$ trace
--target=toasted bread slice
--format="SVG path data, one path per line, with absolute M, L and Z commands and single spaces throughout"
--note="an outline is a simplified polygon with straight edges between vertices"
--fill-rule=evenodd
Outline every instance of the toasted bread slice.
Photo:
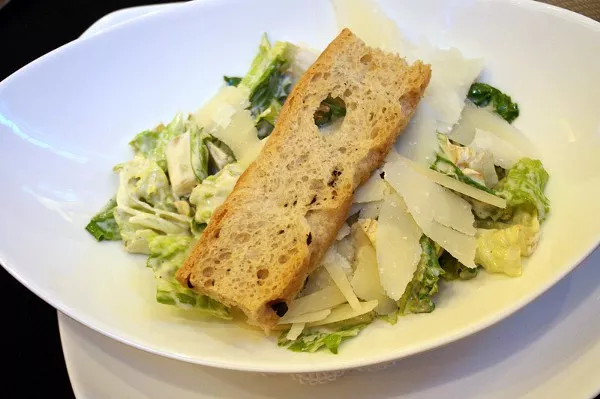
M 176 275 L 180 283 L 232 307 L 238 307 L 247 315 L 249 323 L 269 330 L 274 326 L 301 289 L 307 277 L 318 265 L 346 218 L 354 192 L 383 161 L 396 139 L 406 126 L 429 83 L 431 69 L 419 61 L 411 66 L 399 57 L 368 47 L 348 29 L 344 29 L 299 80 L 282 109 L 274 131 L 258 157 L 243 174 L 226 200 L 214 213 L 208 226 Z M 328 96 L 343 99 L 347 112 L 341 126 L 332 132 L 323 132 L 315 124 L 314 113 Z

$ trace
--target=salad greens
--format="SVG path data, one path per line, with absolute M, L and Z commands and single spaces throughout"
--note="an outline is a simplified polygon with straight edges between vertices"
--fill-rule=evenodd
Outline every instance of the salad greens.
M 91 234 L 95 237 L 97 241 L 110 240 L 120 240 L 121 238 L 118 226 L 115 219 L 114 214 L 117 205 L 115 198 L 111 198 L 105 207 L 94 216 L 85 228 Z
M 476 82 L 472 84 L 469 90 L 467 98 L 474 104 L 479 107 L 485 107 L 492 104 L 495 113 L 499 115 L 508 122 L 511 123 L 519 116 L 519 107 L 517 103 L 512 102 L 511 97 L 503 93 L 496 88 L 488 84 Z
M 305 330 L 299 337 L 294 340 L 288 340 L 286 336 L 289 330 L 282 333 L 278 340 L 278 345 L 296 352 L 308 352 L 313 353 L 324 347 L 328 349 L 332 354 L 337 354 L 339 346 L 344 340 L 357 336 L 368 324 L 361 324 L 353 326 L 343 327 L 335 331 L 322 331 L 317 329 L 313 330 Z
M 427 313 L 431 312 L 435 309 L 435 305 L 431 297 L 438 292 L 438 280 L 445 272 L 440 266 L 438 259 L 438 247 L 436 243 L 428 237 L 423 235 L 420 241 L 422 252 L 421 258 L 414 273 L 412 281 L 408 283 L 404 293 L 398 302 L 399 310 L 399 314 L 418 313 Z
M 223 141 L 233 145 L 232 135 L 239 134 L 233 129 L 226 135 L 220 135 L 231 121 L 230 110 L 246 117 L 247 133 L 256 131 L 257 137 L 263 139 L 271 134 L 283 105 L 302 69 L 295 57 L 305 51 L 287 42 L 270 43 L 265 34 L 246 76 L 224 76 L 225 94 L 203 110 L 202 117 L 178 113 L 170 123 L 140 132 L 129 143 L 134 152 L 133 158 L 113 167 L 119 178 L 117 193 L 90 221 L 85 228 L 97 241 L 121 240 L 127 252 L 148 255 L 146 264 L 157 280 L 155 299 L 158 303 L 196 311 L 221 319 L 232 319 L 232 313 L 228 307 L 179 283 L 175 277 L 190 249 L 203 232 L 217 207 L 223 203 L 244 171 L 242 154 L 239 163 L 231 149 Z M 437 133 L 438 149 L 430 168 L 477 189 L 506 199 L 507 208 L 503 210 L 463 195 L 472 206 L 476 231 L 475 269 L 465 266 L 425 234 L 420 237 L 421 254 L 412 278 L 397 301 L 386 297 L 381 286 L 381 296 L 392 303 L 388 314 L 376 314 L 378 309 L 350 314 L 345 319 L 320 327 L 307 328 L 294 340 L 287 339 L 288 331 L 282 333 L 277 344 L 292 351 L 311 353 L 325 348 L 336 355 L 342 342 L 358 335 L 365 327 L 378 319 L 395 325 L 399 315 L 430 313 L 435 309 L 434 297 L 440 284 L 476 278 L 481 268 L 488 272 L 519 276 L 523 271 L 522 258 L 530 256 L 536 249 L 540 236 L 540 227 L 550 212 L 549 201 L 544 192 L 549 176 L 539 159 L 522 158 L 507 170 L 494 164 L 494 156 L 486 149 L 456 144 L 445 135 Z M 490 107 L 509 123 L 519 116 L 519 107 L 510 97 L 488 84 L 472 83 L 467 98 L 478 107 Z M 347 236 L 340 237 L 330 249 L 345 261 L 344 275 L 349 279 L 356 272 L 350 267 L 357 252 L 349 233 L 353 227 L 361 228 L 361 212 L 355 212 L 346 221 Z M 314 122 L 320 128 L 339 122 L 347 113 L 343 99 L 328 96 L 314 113 Z M 320 268 L 311 275 L 303 295 L 315 294 L 308 289 L 321 290 L 335 283 L 326 269 Z M 371 211 L 369 228 L 377 229 L 377 212 Z M 374 248 L 377 244 L 371 236 L 374 230 L 367 234 Z

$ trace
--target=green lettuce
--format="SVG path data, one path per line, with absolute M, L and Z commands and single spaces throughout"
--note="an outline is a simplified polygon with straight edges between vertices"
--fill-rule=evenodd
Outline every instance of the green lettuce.
M 88 232 L 94 236 L 97 241 L 110 240 L 120 240 L 121 238 L 118 225 L 115 219 L 114 212 L 117 206 L 116 199 L 112 198 L 91 220 L 85 228 Z
M 259 138 L 265 138 L 271 133 L 280 110 L 291 90 L 293 82 L 291 75 L 287 70 L 292 61 L 290 48 L 294 46 L 287 42 L 277 42 L 272 46 L 266 35 L 263 35 L 257 55 L 254 59 L 248 72 L 238 84 L 249 89 L 250 110 L 256 121 Z M 237 83 L 229 77 L 227 83 Z
M 495 188 L 498 195 L 506 199 L 508 207 L 514 208 L 519 207 L 527 209 L 530 213 L 535 210 L 541 223 L 544 221 L 550 210 L 549 199 L 544 195 L 544 190 L 549 178 L 550 177 L 540 161 L 527 158 L 523 158 L 516 163 L 512 168 L 508 170 L 506 175 Z
M 203 295 L 199 295 L 190 289 L 182 286 L 175 278 L 175 274 L 186 258 L 187 251 L 191 244 L 192 240 L 190 236 L 184 235 L 164 235 L 156 237 L 149 241 L 150 256 L 147 261 L 147 267 L 151 268 L 157 281 L 157 287 L 156 298 L 157 302 L 167 305 L 172 305 L 184 309 L 194 309 L 213 316 L 224 319 L 230 319 L 232 318 L 228 308 L 219 302 Z
M 314 115 L 314 119 L 315 123 L 319 128 L 328 125 L 345 116 L 346 114 L 346 106 L 344 101 L 338 97 L 334 98 L 329 96 L 324 100 L 322 101 L 319 107 L 316 111 Z
M 135 253 L 149 253 L 149 240 L 160 234 L 181 234 L 189 232 L 190 217 L 178 214 L 174 205 L 175 199 L 172 193 L 167 176 L 157 163 L 141 156 L 137 156 L 132 160 L 115 167 L 119 172 L 119 186 L 116 198 L 117 206 L 113 213 L 127 251 Z
M 478 273 L 479 268 L 469 268 L 464 265 L 447 252 L 446 251 L 440 256 L 439 261 L 440 267 L 444 270 L 444 274 L 442 274 L 442 278 L 447 281 L 451 281 L 459 279 L 462 280 L 468 280 L 472 279 L 476 277 Z
M 175 137 L 185 132 L 194 122 L 185 117 L 182 113 L 178 113 L 172 121 L 166 126 L 161 124 L 152 130 L 145 130 L 135 136 L 129 144 L 134 150 L 137 155 L 141 155 L 154 161 L 164 170 L 167 171 L 166 153 L 166 149 L 169 142 Z
M 288 340 L 286 336 L 289 330 L 282 333 L 278 340 L 278 345 L 295 352 L 306 352 L 313 353 L 322 348 L 327 348 L 332 354 L 337 354 L 340 344 L 344 341 L 358 335 L 368 324 L 359 324 L 353 326 L 343 327 L 335 331 L 325 331 L 316 329 L 312 330 L 305 330 L 296 340 Z
M 196 212 L 194 218 L 195 222 L 199 224 L 207 224 L 212 216 L 215 209 L 224 202 L 226 198 L 233 189 L 239 177 L 243 171 L 242 167 L 237 163 L 231 163 L 226 165 L 223 169 L 216 174 L 208 177 L 200 184 L 194 188 L 190 196 L 190 203 L 196 207 Z
M 510 96 L 505 94 L 493 86 L 483 83 L 476 82 L 471 85 L 467 97 L 470 101 L 479 107 L 485 107 L 491 104 L 493 107 L 494 111 L 509 123 L 515 120 L 519 115 L 519 108 L 518 104 L 513 102 Z
M 427 313 L 431 312 L 436 308 L 432 298 L 438 291 L 438 280 L 445 272 L 440 266 L 438 260 L 438 246 L 428 236 L 422 235 L 420 242 L 422 249 L 422 255 L 412 279 L 408 284 L 402 296 L 398 301 L 399 311 L 400 314 L 418 313 Z

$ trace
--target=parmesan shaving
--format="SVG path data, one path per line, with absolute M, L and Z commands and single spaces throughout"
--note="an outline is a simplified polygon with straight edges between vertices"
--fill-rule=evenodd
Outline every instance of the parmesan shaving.
M 375 309 L 378 314 L 388 314 L 397 310 L 397 306 L 395 301 L 385 295 L 379 276 L 376 252 L 369 239 L 360 227 L 354 231 L 357 250 L 354 265 L 354 273 L 351 280 L 351 284 L 357 296 L 364 300 L 375 300 L 379 303 Z
M 292 341 L 297 339 L 300 335 L 304 329 L 306 325 L 306 323 L 296 323 L 291 326 L 291 327 L 287 335 L 286 334 L 286 339 Z
M 315 322 L 326 319 L 332 311 L 330 309 L 321 310 L 316 312 L 309 313 L 296 316 L 288 316 L 287 314 L 279 319 L 278 324 L 287 324 L 306 323 Z
M 348 224 L 346 223 L 345 222 L 338 232 L 337 237 L 336 235 L 336 240 L 339 241 L 343 239 L 349 234 L 351 230 Z
M 377 201 L 373 202 L 362 204 L 363 205 L 359 211 L 359 219 L 377 219 L 379 215 L 381 206 L 383 201 Z
M 475 136 L 470 146 L 480 150 L 483 150 L 491 154 L 493 158 L 493 163 L 505 169 L 510 169 L 517 161 L 526 156 L 519 149 L 511 143 L 490 132 L 480 129 L 476 129 Z
M 238 112 L 231 118 L 231 122 L 225 128 L 216 130 L 211 134 L 225 143 L 233 152 L 240 165 L 245 168 L 256 159 L 266 141 L 258 138 L 254 120 L 248 110 L 243 110 Z
M 382 200 L 384 195 L 385 184 L 380 175 L 380 171 L 375 171 L 367 181 L 357 189 L 354 195 L 353 199 L 353 203 L 365 203 Z
M 346 302 L 346 298 L 342 293 L 337 286 L 330 286 L 314 293 L 296 299 L 292 302 L 288 311 L 284 317 L 294 317 L 305 314 L 320 311 L 326 309 L 328 309 Z
M 199 126 L 207 132 L 212 134 L 216 130 L 220 128 L 224 128 L 229 125 L 234 114 L 249 107 L 249 90 L 243 87 L 224 86 L 204 105 L 193 115 L 193 118 Z
M 459 181 L 449 176 L 411 162 L 412 169 L 436 183 L 440 185 L 480 201 L 503 209 L 506 208 L 506 200 L 502 198 Z
M 385 178 L 404 199 L 410 212 L 414 218 L 417 213 L 427 220 L 434 220 L 439 223 L 469 235 L 474 235 L 476 231 L 474 224 L 474 217 L 469 203 L 455 194 L 420 174 L 411 167 L 413 163 L 405 158 L 401 158 L 385 165 Z
M 412 280 L 414 272 L 421 256 L 422 250 L 420 243 L 422 231 L 408 212 L 405 202 L 396 192 L 385 197 L 378 220 L 376 235 L 377 244 L 376 250 L 378 269 L 381 283 L 387 295 L 394 300 L 399 300 L 403 293 L 408 283 Z
M 331 314 L 326 318 L 322 320 L 316 322 L 312 322 L 307 325 L 311 327 L 319 326 L 334 323 L 341 321 L 350 319 L 372 312 L 378 305 L 378 300 L 373 300 L 367 302 L 359 303 L 359 308 L 355 309 L 348 304 L 344 304 L 332 309 Z
M 324 266 L 339 289 L 345 297 L 347 301 L 353 309 L 358 310 L 362 308 L 357 297 L 343 269 L 336 263 L 326 263 L 322 266 Z
M 477 244 L 476 238 L 472 236 L 468 236 L 434 221 L 425 219 L 420 216 L 413 215 L 416 222 L 426 235 L 438 244 L 464 265 L 470 268 L 476 268 L 474 261 Z

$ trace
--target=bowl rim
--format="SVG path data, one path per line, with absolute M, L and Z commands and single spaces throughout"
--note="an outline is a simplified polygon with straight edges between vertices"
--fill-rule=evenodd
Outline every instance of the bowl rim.
M 0 248 L 0 265 L 19 282 L 41 299 L 68 317 L 105 336 L 140 350 L 156 355 L 184 362 L 229 370 L 278 374 L 326 372 L 347 370 L 387 363 L 441 347 L 484 330 L 515 313 L 533 301 L 548 290 L 578 266 L 600 246 L 600 236 L 597 236 L 592 245 L 567 267 L 563 268 L 551 279 L 519 300 L 501 310 L 479 320 L 466 325 L 456 333 L 428 340 L 407 348 L 361 359 L 340 360 L 337 365 L 306 364 L 283 367 L 278 362 L 268 366 L 261 364 L 255 367 L 244 364 L 237 364 L 227 361 L 187 356 L 183 354 L 171 352 L 139 342 L 135 338 L 123 334 L 94 317 L 76 312 L 58 298 L 36 283 L 28 281 L 19 273 L 19 268 L 7 261 L 4 251 Z M 242 0 L 195 0 L 156 12 L 135 17 L 117 24 L 92 35 L 76 39 L 40 57 L 21 68 L 0 82 L 0 88 L 22 74 L 27 70 L 57 56 L 66 50 L 89 40 L 96 40 L 96 37 L 126 29 L 138 24 L 151 23 L 154 19 L 158 20 L 166 15 L 174 15 L 186 13 L 195 7 L 200 8 L 221 3 L 233 2 Z M 600 22 L 578 13 L 552 5 L 531 0 L 475 0 L 476 2 L 494 4 L 498 3 L 509 4 L 513 7 L 526 8 L 539 12 L 545 12 L 557 15 L 572 23 L 581 25 L 600 37 Z M 449 0 L 434 0 L 444 2 Z

